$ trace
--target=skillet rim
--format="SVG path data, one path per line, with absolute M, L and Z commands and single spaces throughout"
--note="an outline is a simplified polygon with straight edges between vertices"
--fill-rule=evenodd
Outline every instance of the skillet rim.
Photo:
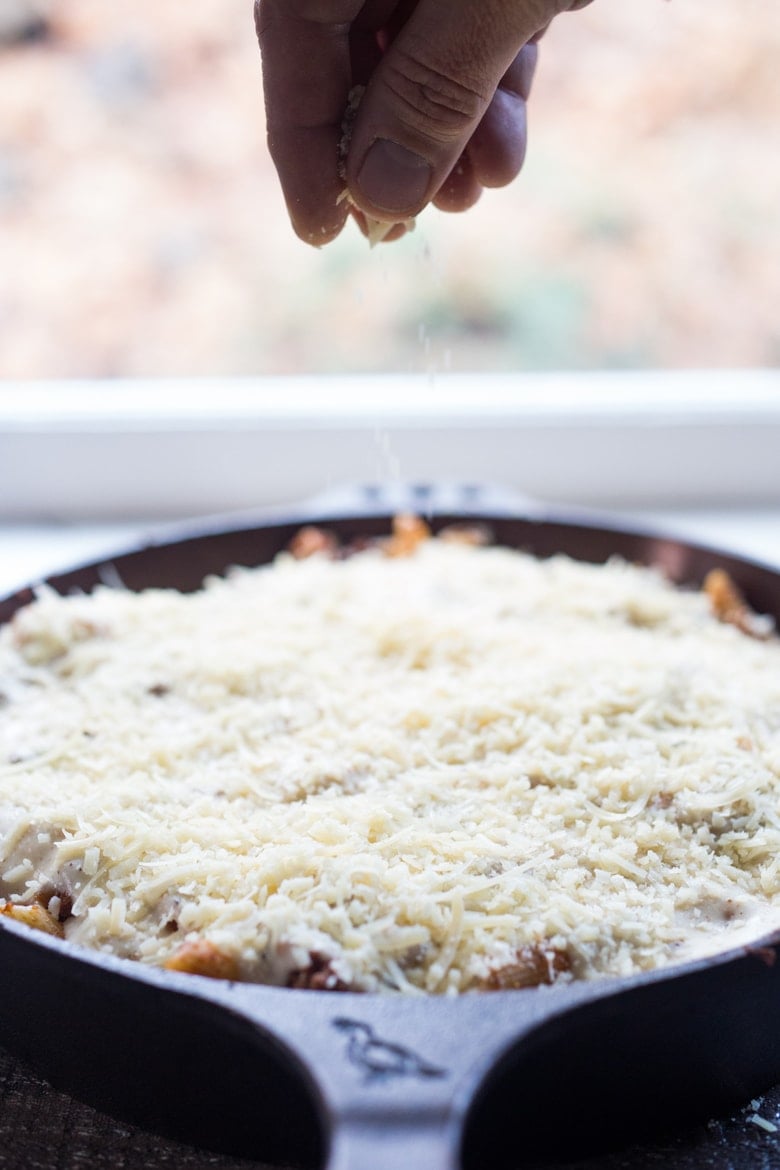
M 428 522 L 481 521 L 489 526 L 492 520 L 525 523 L 537 531 L 545 527 L 579 530 L 586 535 L 651 542 L 678 549 L 694 556 L 710 557 L 773 577 L 780 591 L 780 550 L 777 563 L 727 546 L 721 546 L 652 524 L 636 526 L 618 512 L 575 505 L 553 506 L 492 486 L 464 485 L 454 487 L 458 497 L 438 499 L 439 485 L 422 484 L 405 487 L 400 497 L 388 496 L 379 486 L 347 487 L 311 500 L 284 505 L 214 513 L 155 525 L 129 544 L 108 545 L 103 555 L 76 561 L 0 591 L 0 629 L 9 620 L 1 615 L 10 604 L 19 609 L 33 599 L 35 590 L 87 572 L 113 571 L 116 561 L 228 535 L 247 536 L 253 532 L 286 526 L 387 520 L 388 524 L 399 511 L 418 512 Z M 780 633 L 780 598 L 775 622 Z M 565 553 L 578 561 L 586 558 Z M 677 582 L 685 589 L 691 582 Z M 651 567 L 654 562 L 639 562 Z

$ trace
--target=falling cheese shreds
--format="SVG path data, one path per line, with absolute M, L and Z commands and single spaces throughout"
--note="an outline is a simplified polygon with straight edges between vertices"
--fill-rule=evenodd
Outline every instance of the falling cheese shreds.
M 63 598 L 46 588 L 0 632 L 0 896 L 12 904 L 50 905 L 72 943 L 163 966 L 178 954 L 217 955 L 243 979 L 283 985 L 437 994 L 635 973 L 760 936 L 780 922 L 780 641 L 753 639 L 714 616 L 703 593 L 674 589 L 660 573 L 614 560 L 603 566 L 429 539 L 405 557 L 388 558 L 377 548 L 343 559 L 281 555 L 270 567 L 234 570 L 190 595 L 154 589 L 137 594 L 114 588 Z

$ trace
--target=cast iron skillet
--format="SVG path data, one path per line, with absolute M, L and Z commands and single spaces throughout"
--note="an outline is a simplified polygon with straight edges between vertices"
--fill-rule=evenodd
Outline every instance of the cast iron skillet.
M 192 1143 L 280 1163 L 337 1170 L 481 1170 L 586 1153 L 731 1109 L 780 1079 L 780 930 L 748 947 L 638 977 L 525 991 L 497 992 L 451 999 L 365 996 L 231 984 L 169 972 L 82 951 L 5 920 L 0 928 L 0 1042 L 55 1084 L 107 1112 Z M 420 487 L 390 498 L 369 490 L 335 506 L 213 526 L 51 578 L 56 590 L 90 589 L 109 575 L 136 589 L 150 585 L 190 590 L 231 564 L 263 564 L 285 547 L 302 522 L 325 522 L 344 539 L 387 532 L 393 511 L 410 508 L 430 516 L 434 527 L 477 517 L 489 523 L 498 542 L 545 556 L 559 551 L 597 563 L 616 553 L 632 561 L 659 564 L 677 581 L 696 585 L 710 568 L 721 565 L 741 585 L 754 609 L 780 618 L 780 572 L 682 542 L 525 510 L 479 489 L 436 490 Z M 0 603 L 2 623 L 33 596 L 27 588 Z

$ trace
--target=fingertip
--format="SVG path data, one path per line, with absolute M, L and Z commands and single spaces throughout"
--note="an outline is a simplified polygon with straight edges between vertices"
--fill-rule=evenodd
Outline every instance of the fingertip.
M 329 206 L 329 201 L 323 205 L 287 199 L 286 205 L 291 224 L 295 233 L 301 241 L 314 247 L 321 247 L 331 242 L 339 236 L 343 229 L 348 215 L 347 208 L 342 205 Z
M 291 224 L 295 233 L 301 241 L 315 247 L 321 247 L 331 242 L 339 236 L 346 222 L 347 216 L 346 208 L 336 207 L 331 214 L 318 205 L 310 206 L 288 201 L 287 209 Z
M 304 243 L 312 247 L 319 249 L 330 243 L 340 235 L 343 229 L 343 223 L 336 227 L 327 226 L 313 227 L 297 223 L 291 216 L 291 223 L 296 236 Z
M 530 42 L 521 49 L 501 80 L 500 88 L 512 92 L 527 101 L 530 95 L 538 61 L 538 45 L 534 42 Z
M 458 161 L 433 200 L 434 205 L 441 211 L 455 213 L 466 211 L 477 203 L 482 193 L 482 187 L 475 173 L 469 154 L 465 153 Z
M 525 159 L 527 144 L 527 110 L 525 101 L 515 93 L 499 87 L 485 115 L 469 143 L 469 157 L 479 183 L 484 187 L 493 188 L 505 186 L 515 179 L 522 168 Z
M 337 131 L 294 127 L 269 128 L 268 140 L 270 152 L 279 174 L 289 217 L 296 235 L 305 243 L 315 246 L 322 246 L 337 237 L 343 228 L 347 217 L 347 208 L 343 201 L 344 182 L 339 178 L 337 166 Z

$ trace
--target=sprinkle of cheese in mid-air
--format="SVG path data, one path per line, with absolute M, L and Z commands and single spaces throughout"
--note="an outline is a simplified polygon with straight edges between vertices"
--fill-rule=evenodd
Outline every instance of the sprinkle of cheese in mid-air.
M 780 640 L 750 636 L 715 613 L 706 592 L 676 590 L 656 572 L 616 561 L 597 567 L 557 557 L 544 561 L 470 539 L 421 539 L 413 524 L 399 525 L 392 542 L 344 557 L 327 534 L 309 530 L 269 567 L 234 570 L 194 594 L 100 588 L 91 596 L 60 597 L 46 588 L 0 632 L 0 890 L 6 914 L 85 946 L 182 971 L 296 987 L 452 994 L 637 972 L 731 944 L 780 922 Z

